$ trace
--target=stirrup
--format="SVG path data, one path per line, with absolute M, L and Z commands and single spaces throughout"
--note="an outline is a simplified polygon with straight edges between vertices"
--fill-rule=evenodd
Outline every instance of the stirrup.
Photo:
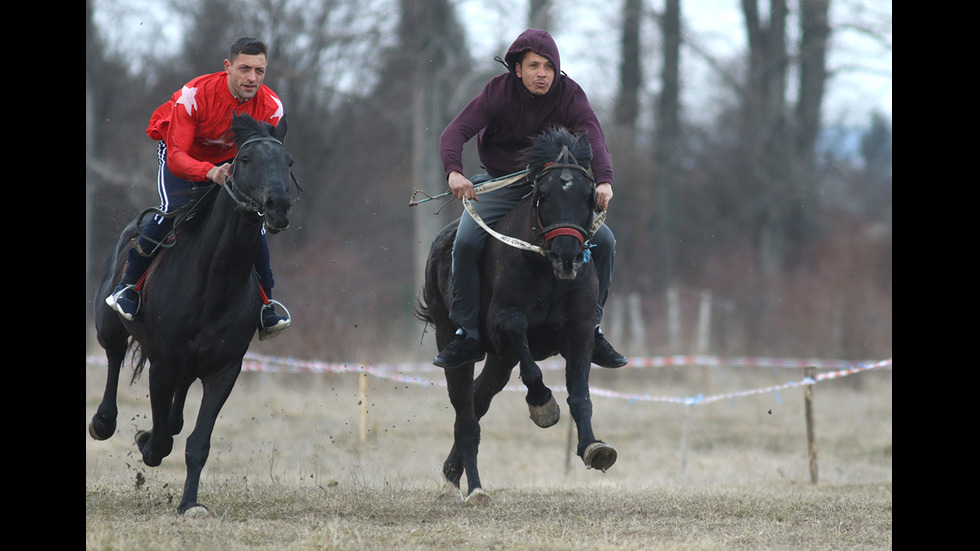
M 105 299 L 105 303 L 124 318 L 131 321 L 139 311 L 141 307 L 142 296 L 137 288 L 137 284 L 129 284 L 111 294 Z M 136 308 L 132 315 L 130 315 L 122 311 L 118 306 L 118 300 L 121 295 L 132 289 L 136 296 Z
M 289 327 L 291 323 L 291 315 L 286 307 L 278 301 L 270 298 L 268 303 L 263 305 L 260 309 L 258 327 L 259 325 L 259 340 L 262 341 L 276 337 L 280 333 Z M 285 312 L 285 316 L 289 323 L 287 326 L 272 332 L 263 325 L 262 312 L 266 307 L 272 305 L 278 305 Z

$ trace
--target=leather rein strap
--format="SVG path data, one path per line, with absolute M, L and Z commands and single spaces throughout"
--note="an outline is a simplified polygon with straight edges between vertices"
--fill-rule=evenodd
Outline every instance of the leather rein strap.
M 591 248 L 588 241 L 603 224 L 606 216 L 605 211 L 599 211 L 594 215 L 592 225 L 588 231 L 574 224 L 564 223 L 555 224 L 538 231 L 543 237 L 545 244 L 555 237 L 562 235 L 570 235 L 576 237 L 585 249 Z M 562 150 L 555 162 L 547 164 L 536 176 L 534 182 L 534 206 L 536 219 L 538 208 L 538 197 L 537 190 L 538 182 L 543 175 L 554 170 L 561 170 L 560 178 L 564 181 L 571 181 L 571 175 L 570 170 L 576 170 L 584 173 L 595 188 L 595 184 L 591 171 L 569 160 L 574 161 L 574 157 L 568 151 L 567 146 L 563 146 Z M 519 239 L 501 234 L 488 226 L 477 213 L 467 198 L 463 196 L 462 200 L 464 207 L 477 224 L 495 238 L 508 245 L 516 248 L 533 252 L 546 256 L 548 252 L 544 247 L 532 244 Z M 496 182 L 491 186 L 481 186 L 475 193 L 485 193 L 511 184 L 523 177 L 523 173 L 516 176 Z

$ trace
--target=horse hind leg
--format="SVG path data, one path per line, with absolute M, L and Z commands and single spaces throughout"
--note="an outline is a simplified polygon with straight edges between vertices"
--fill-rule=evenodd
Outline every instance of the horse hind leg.
M 152 431 L 141 431 L 137 433 L 135 439 L 137 446 L 141 453 L 145 464 L 150 467 L 155 467 L 160 465 L 163 459 L 171 453 L 173 446 L 173 436 L 170 429 L 170 414 L 175 392 L 175 384 L 173 380 L 172 367 L 168 364 L 161 363 L 153 364 L 151 360 L 149 384 L 152 424 Z
M 89 435 L 96 440 L 105 440 L 111 437 L 115 432 L 118 412 L 116 403 L 117 399 L 118 383 L 121 367 L 128 347 L 124 344 L 120 347 L 111 348 L 106 350 L 108 368 L 106 385 L 102 400 L 89 425 Z
M 217 417 L 230 394 L 241 370 L 241 363 L 223 371 L 218 375 L 202 380 L 203 386 L 202 402 L 194 429 L 187 439 L 185 449 L 186 477 L 181 501 L 178 507 L 178 514 L 199 515 L 208 515 L 207 507 L 197 502 L 200 475 L 208 459 L 211 438 Z

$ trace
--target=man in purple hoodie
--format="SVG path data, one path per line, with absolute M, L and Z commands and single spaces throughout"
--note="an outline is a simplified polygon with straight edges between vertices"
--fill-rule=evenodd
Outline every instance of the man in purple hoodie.
M 523 32 L 509 47 L 504 60 L 509 72 L 494 77 L 445 129 L 441 136 L 440 152 L 450 189 L 455 197 L 470 199 L 479 216 L 489 225 L 495 223 L 514 207 L 528 190 L 526 186 L 500 188 L 477 199 L 473 182 L 462 174 L 462 155 L 464 143 L 476 135 L 479 156 L 487 173 L 472 177 L 479 182 L 521 171 L 519 152 L 531 145 L 531 139 L 554 126 L 563 126 L 577 134 L 586 133 L 593 150 L 592 169 L 597 184 L 597 205 L 605 211 L 613 195 L 613 170 L 603 131 L 582 87 L 560 71 L 560 57 L 556 43 L 547 31 L 530 29 Z M 453 248 L 453 275 L 454 297 L 449 317 L 460 326 L 453 340 L 432 361 L 437 366 L 448 368 L 485 358 L 485 348 L 479 336 L 479 259 L 487 233 L 464 211 L 459 224 Z M 604 224 L 593 237 L 592 257 L 595 263 L 600 293 L 595 323 L 595 343 L 592 362 L 603 367 L 621 367 L 628 362 L 605 339 L 599 327 L 613 272 L 615 238 L 610 229 Z

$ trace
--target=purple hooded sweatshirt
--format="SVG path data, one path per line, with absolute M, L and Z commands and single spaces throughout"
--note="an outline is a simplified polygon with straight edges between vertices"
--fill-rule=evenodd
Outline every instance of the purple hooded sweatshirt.
M 454 170 L 463 172 L 462 160 L 463 144 L 478 134 L 477 146 L 480 159 L 488 174 L 494 178 L 507 175 L 527 168 L 520 165 L 519 152 L 531 145 L 532 138 L 555 126 L 564 126 L 576 134 L 587 133 L 593 152 L 591 166 L 596 183 L 614 183 L 611 156 L 606 146 L 604 133 L 584 91 L 575 81 L 561 72 L 558 48 L 552 37 L 546 31 L 530 29 L 519 35 L 508 50 L 505 59 L 510 71 L 492 78 L 483 89 L 456 117 L 441 134 L 440 154 L 447 175 Z M 542 96 L 533 95 L 518 77 L 514 69 L 521 54 L 529 50 L 545 57 L 554 64 L 556 76 L 550 90 Z

